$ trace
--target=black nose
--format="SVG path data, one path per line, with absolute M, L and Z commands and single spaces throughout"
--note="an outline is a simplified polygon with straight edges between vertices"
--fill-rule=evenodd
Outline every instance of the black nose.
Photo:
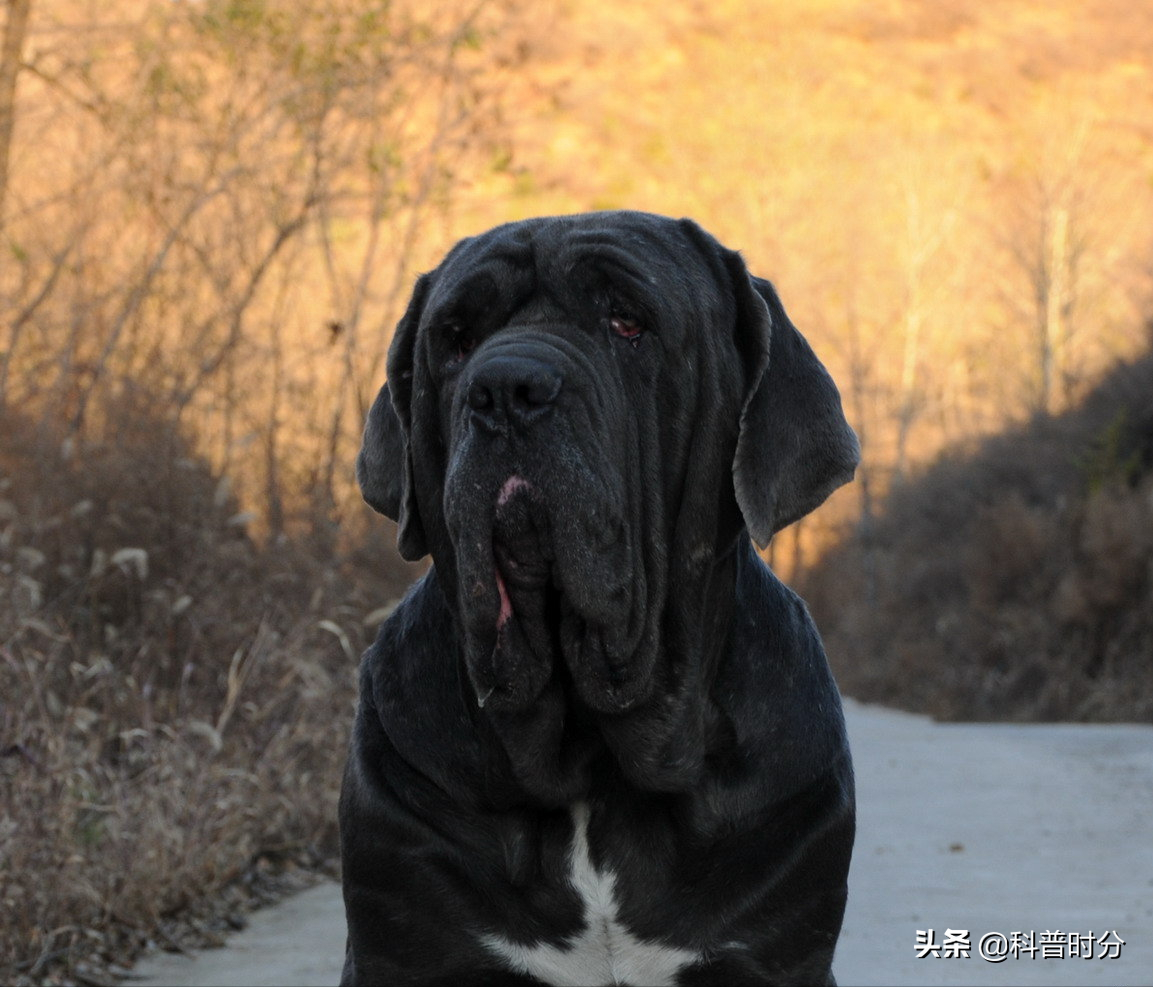
M 467 388 L 467 400 L 475 422 L 489 431 L 502 432 L 513 426 L 523 429 L 529 427 L 549 412 L 561 390 L 562 378 L 558 371 L 547 363 L 530 356 L 505 353 L 490 357 L 477 366 Z

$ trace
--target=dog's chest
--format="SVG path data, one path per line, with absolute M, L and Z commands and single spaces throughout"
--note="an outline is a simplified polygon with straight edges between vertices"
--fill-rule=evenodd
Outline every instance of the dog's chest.
M 573 805 L 574 836 L 570 854 L 570 883 L 582 902 L 585 922 L 583 931 L 558 945 L 542 942 L 528 946 L 494 935 L 484 936 L 484 944 L 505 959 L 512 968 L 554 985 L 622 984 L 645 985 L 673 984 L 678 970 L 701 960 L 697 952 L 638 938 L 619 919 L 616 892 L 616 875 L 610 870 L 598 870 L 590 858 L 588 834 L 589 809 L 585 802 Z

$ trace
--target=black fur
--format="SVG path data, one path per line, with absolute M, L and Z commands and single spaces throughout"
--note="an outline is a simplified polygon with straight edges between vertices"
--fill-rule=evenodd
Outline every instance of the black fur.
M 513 223 L 457 245 L 437 270 L 421 278 L 389 352 L 388 381 L 369 416 L 357 473 L 367 501 L 398 522 L 400 551 L 410 559 L 431 553 L 434 565 L 390 618 L 362 662 L 360 703 L 341 800 L 341 833 L 349 941 L 344 984 L 540 983 L 484 943 L 484 937 L 564 948 L 586 927 L 583 902 L 568 878 L 575 802 L 588 806 L 588 852 L 596 869 L 615 874 L 616 917 L 632 937 L 694 954 L 676 975 L 680 983 L 827 983 L 842 915 L 854 824 L 852 774 L 838 695 L 806 607 L 764 566 L 751 545 L 811 510 L 852 474 L 859 453 L 832 381 L 787 317 L 773 288 L 694 224 L 638 213 L 602 213 Z

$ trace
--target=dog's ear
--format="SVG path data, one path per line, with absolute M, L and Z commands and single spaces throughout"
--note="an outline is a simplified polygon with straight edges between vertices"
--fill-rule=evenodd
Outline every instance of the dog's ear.
M 758 546 L 765 547 L 774 533 L 818 507 L 832 492 L 852 478 L 860 457 L 859 443 L 842 410 L 840 396 L 833 379 L 789 319 L 772 284 L 749 274 L 739 254 L 726 250 L 726 264 L 732 277 L 738 310 L 738 339 L 745 365 L 746 392 L 733 466 L 735 495 L 749 532 Z
M 389 386 L 386 382 L 380 389 L 368 413 L 363 433 L 362 444 L 356 463 L 356 477 L 364 499 L 373 509 L 395 521 L 399 521 L 403 481 L 403 466 L 405 454 L 405 441 L 402 435 L 398 416 L 393 407 Z
M 411 408 L 413 365 L 416 332 L 428 287 L 428 275 L 423 275 L 418 281 L 406 311 L 396 328 L 388 358 L 388 381 L 380 390 L 368 414 L 356 466 L 356 475 L 365 501 L 376 510 L 398 523 L 398 548 L 402 557 L 410 561 L 418 560 L 427 554 L 427 541 L 415 494 L 413 475 Z

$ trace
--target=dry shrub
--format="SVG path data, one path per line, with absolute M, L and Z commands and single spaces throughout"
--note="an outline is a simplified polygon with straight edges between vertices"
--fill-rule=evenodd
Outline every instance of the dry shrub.
M 316 558 L 304 540 L 259 547 L 250 540 L 226 485 L 193 456 L 177 429 L 138 405 L 113 410 L 104 439 L 70 442 L 56 425 L 2 415 L 0 456 L 0 983 L 107 982 L 110 970 L 150 942 L 178 936 L 170 921 L 231 888 L 229 909 L 240 908 L 238 888 L 282 867 L 333 859 L 335 806 L 354 699 L 357 657 L 372 629 L 364 619 L 385 597 L 388 573 L 376 573 L 368 596 L 333 558 Z M 392 573 L 393 591 L 409 574 Z
M 802 588 L 821 627 L 842 688 L 851 695 L 956 719 L 1153 720 L 1153 354 L 1113 372 L 1080 407 L 1061 417 L 1042 419 L 969 450 L 958 450 L 891 494 L 881 518 L 828 553 L 803 581 Z

